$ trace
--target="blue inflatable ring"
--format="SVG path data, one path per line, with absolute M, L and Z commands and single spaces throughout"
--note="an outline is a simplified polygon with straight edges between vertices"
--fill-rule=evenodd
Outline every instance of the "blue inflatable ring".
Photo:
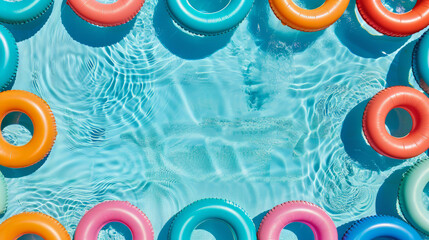
M 361 219 L 350 227 L 343 237 L 343 240 L 370 240 L 382 237 L 397 239 L 403 239 L 422 240 L 422 239 L 416 230 L 415 230 L 409 225 L 403 221 L 397 218 L 389 216 L 374 216 Z
M 245 211 L 238 206 L 226 200 L 218 199 L 205 199 L 194 202 L 185 208 L 176 215 L 171 225 L 168 237 L 169 240 L 190 240 L 192 232 L 198 225 L 207 220 L 212 219 L 220 220 L 228 224 L 235 234 L 237 240 L 256 240 L 256 229 L 252 221 Z
M 418 41 L 414 48 L 412 60 L 412 66 L 414 75 L 416 80 L 424 91 L 429 94 L 429 35 L 427 31 Z
M 190 4 L 188 0 L 167 0 L 167 7 L 170 14 L 174 21 L 186 30 L 196 34 L 205 35 L 215 35 L 226 32 L 235 28 L 245 19 L 252 7 L 254 0 L 230 0 L 229 4 L 219 11 L 212 13 L 205 13 L 197 10 Z
M 22 0 L 14 2 L 10 1 L 0 1 L 0 22 L 12 24 L 20 24 L 28 22 L 33 20 L 37 18 L 47 11 L 53 3 L 53 0 Z
M 0 25 L 0 91 L 4 91 L 6 88 L 10 87 L 10 85 L 15 78 L 18 65 L 18 52 L 16 42 L 12 34 L 4 27 Z

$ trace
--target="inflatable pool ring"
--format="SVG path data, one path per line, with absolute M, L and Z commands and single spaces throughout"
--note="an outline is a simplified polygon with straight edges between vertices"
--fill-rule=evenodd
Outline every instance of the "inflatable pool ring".
M 4 221 L 0 226 L 0 239 L 5 240 L 16 240 L 23 235 L 28 234 L 35 234 L 41 237 L 45 240 L 70 240 L 70 237 L 66 230 L 58 221 L 51 217 L 42 213 L 34 212 L 25 212 L 14 216 Z
M 86 21 L 92 24 L 105 27 L 118 26 L 126 23 L 133 19 L 138 13 L 143 5 L 145 1 L 143 0 L 117 0 L 116 2 L 108 4 L 102 3 L 96 0 L 67 0 L 67 3 L 72 9 L 76 14 Z
M 228 200 L 216 199 L 202 199 L 191 204 L 179 212 L 175 217 L 171 225 L 168 237 L 169 240 L 190 240 L 192 232 L 198 225 L 207 220 L 212 219 L 220 220 L 228 224 L 233 232 L 234 232 L 237 240 L 256 240 L 256 230 L 252 221 L 245 211 L 238 206 Z
M 146 240 L 154 240 L 154 235 L 151 223 L 144 213 L 142 212 L 136 207 L 127 202 L 121 201 L 107 201 L 97 205 L 87 212 L 82 218 L 77 226 L 74 238 L 76 240 L 97 240 L 99 232 L 103 226 L 111 222 L 119 222 L 127 226 L 131 232 L 133 239 Z
M 412 67 L 415 78 L 419 85 L 425 92 L 429 94 L 429 36 L 428 31 L 419 39 L 414 48 L 412 60 Z
M 4 27 L 0 25 L 0 84 L 0 91 L 4 91 L 8 86 L 9 88 L 16 75 L 18 64 L 18 51 L 16 42 L 12 34 Z M 3 2 L 5 1 L 0 1 L 0 3 Z M 1 7 L 0 10 L 1 12 Z
M 0 123 L 9 112 L 21 112 L 26 114 L 31 120 L 33 124 L 34 130 L 32 139 L 25 145 L 21 146 L 15 146 L 10 144 L 0 135 L 0 165 L 11 168 L 20 168 L 32 165 L 45 158 L 50 151 L 54 143 L 57 134 L 55 120 L 53 115 L 48 105 L 44 100 L 33 94 L 22 90 L 11 90 L 0 93 Z
M 422 196 L 423 191 L 425 187 L 429 181 L 429 159 L 425 159 L 411 167 L 404 175 L 403 179 L 401 183 L 398 195 L 399 202 L 401 210 L 404 216 L 410 224 L 419 230 L 429 236 L 429 212 L 423 201 Z
M 0 171 L 0 214 L 4 214 L 6 212 L 7 206 L 7 201 L 8 197 L 7 190 L 7 185 L 4 177 L 2 173 Z
M 379 32 L 386 35 L 397 37 L 407 36 L 418 32 L 428 26 L 429 22 L 429 0 L 418 0 L 412 10 L 406 13 L 398 14 L 390 11 L 384 7 L 381 0 L 356 0 L 356 4 L 360 14 L 365 21 L 372 27 Z
M 429 99 L 421 92 L 413 88 L 402 86 L 395 86 L 383 90 L 376 94 L 368 103 L 364 112 L 362 124 L 364 134 L 371 147 L 379 153 L 385 156 L 398 159 L 405 159 L 414 157 L 426 151 L 429 147 Z M 409 134 L 399 138 L 391 136 L 386 129 L 385 124 L 386 117 L 390 111 L 395 108 L 401 108 L 407 111 L 411 116 L 413 123 L 412 128 Z
M 288 26 L 297 30 L 309 32 L 317 31 L 322 30 L 328 27 L 338 20 L 343 14 L 347 8 L 350 0 L 326 0 L 323 5 L 315 9 L 310 10 L 299 7 L 293 0 L 269 0 L 270 6 L 272 10 L 277 17 L 283 24 Z
M 300 222 L 309 226 L 313 231 L 315 240 L 329 240 L 336 239 L 338 236 L 337 230 L 335 225 L 331 218 L 319 207 L 311 203 L 303 201 L 290 201 L 276 206 L 268 212 L 261 222 L 258 232 L 258 240 L 276 240 L 280 239 L 280 234 L 284 227 L 289 224 L 295 222 Z
M 246 17 L 252 8 L 254 0 L 232 0 L 222 10 L 212 13 L 207 13 L 196 10 L 189 2 L 188 0 L 167 0 L 167 8 L 173 20 L 184 29 L 192 33 L 202 35 L 217 35 L 231 30 L 237 27 Z
M 373 216 L 364 218 L 358 221 L 351 226 L 344 235 L 342 239 L 345 240 L 369 240 L 381 238 L 381 237 L 404 240 L 422 240 L 422 239 L 416 230 L 403 221 L 397 218 L 389 216 Z
M 42 15 L 50 8 L 53 3 L 53 0 L 21 0 L 19 1 L 0 1 L 0 22 L 11 24 L 21 24 L 29 22 L 36 19 Z

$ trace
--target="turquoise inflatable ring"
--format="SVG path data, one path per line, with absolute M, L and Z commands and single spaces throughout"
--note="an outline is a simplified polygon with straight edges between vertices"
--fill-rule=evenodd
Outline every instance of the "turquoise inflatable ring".
M 207 220 L 214 219 L 223 221 L 229 225 L 234 233 L 237 240 L 256 240 L 256 229 L 252 221 L 242 208 L 226 200 L 218 199 L 204 199 L 194 202 L 185 208 L 176 215 L 171 225 L 168 237 L 169 240 L 190 240 L 192 232 L 198 225 Z
M 398 197 L 401 210 L 402 213 L 409 223 L 419 230 L 429 236 L 429 212 L 423 201 L 422 196 L 425 187 L 429 181 L 429 158 L 422 161 L 417 163 L 413 166 L 405 173 L 400 186 L 398 194 Z
M 188 0 L 167 0 L 167 7 L 170 14 L 174 21 L 184 29 L 195 34 L 202 35 L 215 35 L 230 31 L 239 25 L 246 17 L 252 8 L 254 0 L 230 0 L 227 6 L 219 11 L 212 13 L 207 13 L 196 10 L 189 2 Z
M 395 239 L 402 240 L 422 240 L 422 239 L 416 230 L 415 230 L 409 225 L 403 221 L 397 218 L 389 216 L 383 216 L 379 215 L 379 216 L 366 217 L 358 221 L 351 226 L 343 236 L 342 240 L 370 240 L 377 239 L 382 237 Z
M 10 86 L 16 75 L 18 64 L 18 51 L 17 47 L 16 42 L 12 34 L 4 27 L 0 25 L 0 91 L 3 91 Z
M 29 22 L 39 17 L 47 11 L 53 3 L 53 0 L 32 0 L 10 1 L 6 1 L 2 0 L 4 1 L 0 1 L 0 22 L 11 24 L 21 24 Z
M 412 67 L 414 76 L 416 80 L 420 86 L 425 92 L 429 94 L 429 36 L 428 31 L 418 40 L 415 46 L 413 53 L 412 62 Z

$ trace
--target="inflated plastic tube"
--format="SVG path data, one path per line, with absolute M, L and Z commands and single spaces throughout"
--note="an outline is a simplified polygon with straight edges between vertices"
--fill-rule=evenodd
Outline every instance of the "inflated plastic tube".
M 12 24 L 20 24 L 28 22 L 33 20 L 39 17 L 45 13 L 49 9 L 53 3 L 53 0 L 22 0 L 18 1 L 0 1 L 0 22 Z
M 4 27 L 0 25 L 0 91 L 4 91 L 8 87 L 11 85 L 16 75 L 18 64 L 18 51 L 17 47 L 16 42 L 12 34 Z M 3 1 L 0 1 L 0 5 Z M 1 12 L 1 6 L 0 9 Z M 1 18 L 1 13 L 0 16 Z
M 302 8 L 295 4 L 293 0 L 269 0 L 271 8 L 277 17 L 283 24 L 295 29 L 302 31 L 312 32 L 322 30 L 328 27 L 338 20 L 343 14 L 347 8 L 350 0 L 328 0 L 321 6 L 315 9 L 310 10 Z
M 429 99 L 421 92 L 413 88 L 402 86 L 395 86 L 383 90 L 376 94 L 368 103 L 364 112 L 362 124 L 365 136 L 372 148 L 382 155 L 393 158 L 402 159 L 412 158 L 426 151 L 429 147 Z M 412 128 L 409 134 L 403 137 L 398 138 L 389 134 L 385 126 L 385 121 L 388 114 L 393 108 L 401 108 L 407 111 L 410 115 L 413 121 Z
M 419 39 L 414 48 L 412 60 L 412 65 L 414 76 L 416 80 L 420 86 L 425 92 L 429 94 L 429 36 L 428 32 L 424 32 L 426 33 Z
M 425 187 L 429 181 L 429 159 L 425 159 L 411 167 L 404 175 L 403 179 L 401 183 L 398 195 L 400 207 L 402 212 L 404 216 L 410 224 L 425 234 L 429 235 L 429 212 L 423 201 L 422 196 L 423 191 Z
M 371 240 L 383 237 L 401 240 L 420 240 L 422 239 L 416 230 L 403 221 L 394 217 L 388 216 L 374 216 L 361 219 L 351 226 L 345 234 L 342 239 L 345 240 Z
M 202 199 L 191 204 L 179 212 L 175 217 L 171 225 L 168 237 L 169 240 L 190 240 L 192 232 L 199 224 L 207 220 L 213 219 L 222 221 L 228 224 L 235 234 L 237 240 L 256 240 L 256 230 L 252 221 L 243 209 L 228 200 L 216 199 Z
M 219 11 L 212 13 L 207 13 L 196 10 L 189 2 L 188 0 L 167 0 L 167 5 L 168 11 L 175 22 L 181 26 L 181 27 L 190 32 L 201 35 L 217 35 L 231 30 L 235 28 L 245 19 L 252 7 L 254 0 L 231 0 L 226 7 Z
M 51 109 L 45 101 L 32 93 L 20 90 L 11 90 L 0 93 L 0 123 L 9 112 L 21 112 L 26 114 L 31 120 L 33 124 L 34 130 L 32 139 L 25 145 L 21 146 L 15 146 L 9 143 L 3 138 L 0 137 L 0 165 L 11 168 L 18 168 L 27 167 L 38 162 L 47 156 L 54 144 L 57 133 L 55 119 Z
M 415 33 L 427 27 L 429 23 L 429 0 L 418 0 L 416 4 L 412 10 L 406 13 L 398 14 L 390 11 L 384 7 L 381 0 L 356 0 L 357 7 L 363 19 L 372 27 L 379 32 L 389 36 L 400 37 L 407 36 Z
M 328 240 L 337 239 L 337 230 L 335 225 L 331 218 L 319 207 L 311 203 L 303 201 L 291 201 L 278 205 L 268 212 L 261 222 L 258 232 L 258 240 L 277 240 L 280 238 L 280 234 L 284 227 L 289 224 L 295 222 L 300 222 L 306 224 L 312 229 L 315 239 L 316 240 Z
M 8 193 L 7 192 L 7 185 L 4 177 L 2 173 L 0 171 L 0 214 L 4 214 L 6 212 L 7 206 Z
M 51 217 L 42 213 L 34 212 L 26 212 L 14 216 L 4 221 L 0 226 L 0 239 L 5 240 L 16 240 L 23 235 L 28 234 L 33 234 L 37 235 L 41 237 L 45 240 L 70 240 L 70 237 L 66 230 L 58 221 Z
M 111 222 L 119 222 L 127 226 L 131 232 L 133 239 L 146 240 L 154 240 L 154 235 L 151 223 L 144 213 L 139 210 L 138 208 L 127 202 L 121 201 L 108 201 L 97 205 L 87 212 L 82 218 L 77 226 L 74 238 L 76 240 L 97 240 L 99 232 L 103 226 Z
M 107 27 L 121 25 L 126 23 L 133 19 L 137 15 L 144 3 L 144 0 L 119 0 L 113 3 L 107 4 L 102 3 L 96 0 L 67 0 L 67 4 L 71 7 L 76 14 L 86 21 L 90 23 L 95 25 Z

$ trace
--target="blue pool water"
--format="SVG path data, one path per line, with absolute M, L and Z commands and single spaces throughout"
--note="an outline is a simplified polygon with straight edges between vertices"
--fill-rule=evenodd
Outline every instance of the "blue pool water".
M 369 215 L 382 214 L 398 216 L 396 196 L 403 171 L 427 154 L 405 161 L 382 157 L 369 147 L 362 135 L 361 117 L 367 101 L 380 90 L 390 86 L 403 85 L 418 87 L 411 73 L 411 54 L 416 40 L 423 32 L 404 38 L 394 38 L 378 35 L 358 20 L 354 0 L 340 20 L 323 32 L 303 33 L 282 26 L 270 10 L 266 0 L 257 0 L 249 16 L 234 32 L 214 37 L 195 37 L 183 32 L 173 23 L 166 10 L 164 1 L 148 0 L 135 20 L 122 26 L 106 29 L 95 27 L 83 21 L 62 1 L 56 1 L 52 9 L 36 21 L 20 26 L 7 25 L 19 41 L 20 63 L 14 89 L 23 89 L 39 95 L 49 103 L 55 115 L 58 131 L 56 143 L 46 161 L 22 170 L 1 169 L 6 177 L 9 190 L 9 208 L 0 221 L 23 211 L 41 211 L 58 219 L 72 236 L 81 216 L 96 204 L 106 200 L 126 200 L 140 208 L 151 219 L 157 240 L 165 240 L 171 219 L 178 211 L 193 201 L 208 197 L 226 198 L 242 206 L 258 225 L 266 211 L 287 200 L 306 200 L 322 206 L 336 222 L 340 236 L 356 220 Z M 208 222 L 195 231 L 193 239 L 233 239 L 228 233 L 228 228 L 220 223 Z M 406 115 L 397 110 L 389 115 L 388 126 L 392 134 L 401 134 L 410 123 Z M 300 224 L 294 224 L 282 232 L 282 239 L 312 239 L 310 230 Z M 129 232 L 120 225 L 110 224 L 100 234 L 99 239 L 130 239 Z M 18 145 L 30 133 L 11 125 L 3 134 Z M 416 2 L 385 0 L 392 11 L 405 11 Z M 319 6 L 322 1 L 309 3 L 301 1 L 302 6 Z M 424 198 L 429 202 L 429 188 Z

